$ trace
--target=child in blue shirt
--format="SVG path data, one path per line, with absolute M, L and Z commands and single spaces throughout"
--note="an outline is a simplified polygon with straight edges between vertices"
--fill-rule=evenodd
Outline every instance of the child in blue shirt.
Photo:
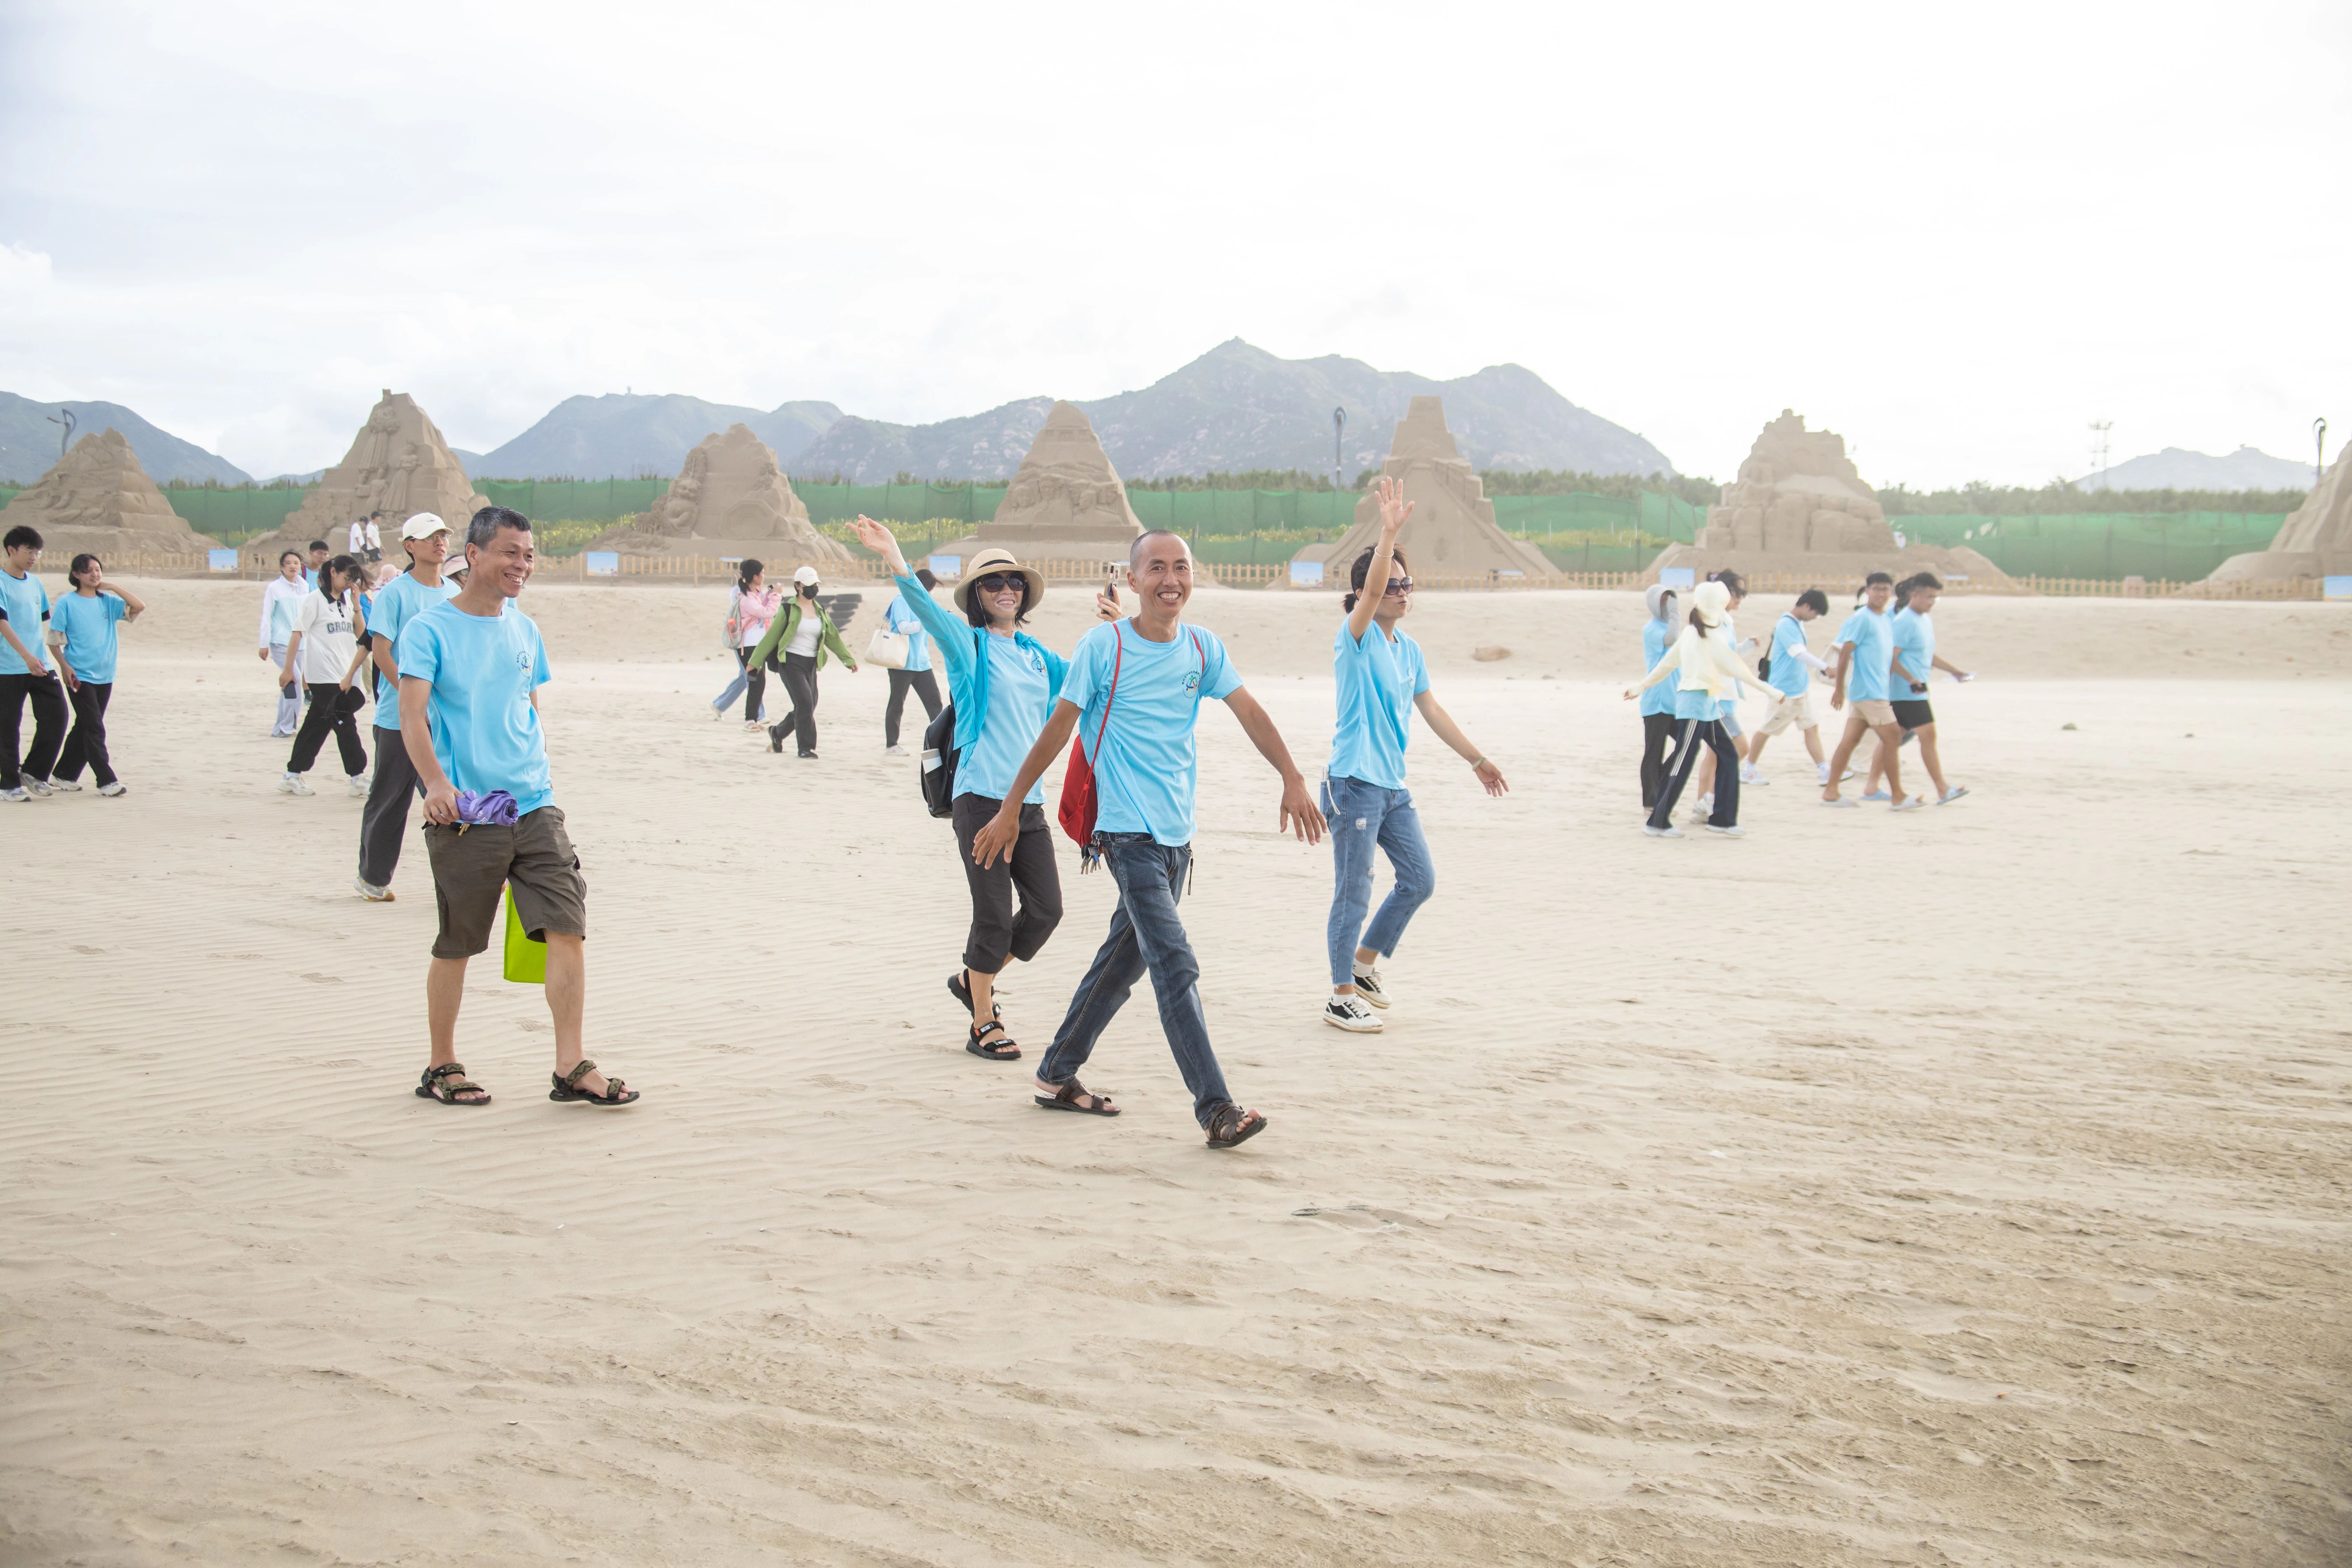
M 65 637 L 58 662 L 75 717 L 75 726 L 64 742 L 51 782 L 56 788 L 76 792 L 85 762 L 100 795 L 114 798 L 127 793 L 111 764 L 104 718 L 115 681 L 118 653 L 117 626 L 144 613 L 144 604 L 121 587 L 104 582 L 100 557 L 85 552 L 74 556 L 68 576 L 75 591 L 53 602 L 50 626 Z

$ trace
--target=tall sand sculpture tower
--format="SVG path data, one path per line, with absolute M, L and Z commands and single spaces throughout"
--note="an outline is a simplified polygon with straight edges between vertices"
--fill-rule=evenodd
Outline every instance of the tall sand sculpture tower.
M 817 531 L 772 450 L 746 426 L 740 422 L 702 440 L 687 455 L 676 480 L 648 510 L 599 541 L 599 546 L 647 553 L 677 552 L 751 556 L 780 562 L 838 561 L 851 556 L 845 545 Z
M 321 539 L 340 552 L 345 545 L 350 523 L 379 510 L 385 513 L 382 530 L 389 560 L 402 560 L 396 547 L 399 525 L 415 513 L 429 511 L 442 517 L 459 536 L 474 511 L 489 503 L 473 486 L 436 426 L 410 395 L 384 389 L 341 463 L 330 468 L 281 528 L 244 544 L 245 555 L 268 565 L 282 548 L 300 548 L 310 539 Z
M 194 531 L 175 511 L 142 466 L 121 431 L 110 429 L 84 436 L 31 487 L 18 493 L 0 513 L 0 530 L 27 523 L 42 534 L 46 558 L 53 569 L 63 571 L 74 552 L 91 552 L 105 559 L 125 553 L 194 554 L 216 547 L 217 541 Z
M 1024 556 L 1122 559 L 1144 529 L 1127 499 L 1126 489 L 1085 413 L 1068 401 L 1055 401 L 990 522 L 982 525 L 975 536 L 981 543 L 999 544 Z
M 2206 579 L 2213 583 L 2273 581 L 2352 574 L 2352 444 L 2348 444 L 2298 510 L 2288 515 L 2268 550 L 2231 556 Z
M 1555 570 L 1538 547 L 1511 538 L 1497 526 L 1494 507 L 1470 461 L 1462 457 L 1447 426 L 1440 396 L 1415 395 L 1396 429 L 1381 473 L 1401 481 L 1414 510 L 1396 541 L 1415 576 L 1515 574 L 1547 576 Z M 1337 542 L 1307 545 L 1293 559 L 1325 563 L 1327 584 L 1343 587 L 1355 558 L 1376 542 L 1380 528 L 1377 504 L 1368 491 L 1356 504 L 1353 524 Z

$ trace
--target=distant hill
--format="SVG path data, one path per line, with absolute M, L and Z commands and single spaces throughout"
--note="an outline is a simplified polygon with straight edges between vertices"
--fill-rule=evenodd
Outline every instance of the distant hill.
M 1340 356 L 1286 361 L 1235 338 L 1141 390 L 1081 403 L 1122 477 L 1151 478 L 1264 469 L 1329 470 L 1333 462 L 1333 408 L 1348 409 L 1342 479 L 1380 465 L 1412 395 L 1432 394 L 1444 397 L 1448 423 L 1465 456 L 1478 468 L 1563 469 L 1644 476 L 1675 470 L 1667 457 L 1643 437 L 1571 403 L 1524 367 L 1506 363 L 1450 381 L 1377 369 Z M 917 426 L 845 419 L 786 466 L 796 476 L 814 478 L 836 472 L 860 482 L 880 482 L 903 470 L 926 479 L 1004 479 L 1013 475 L 1052 403 L 1041 395 L 965 418 Z
M 2174 447 L 2163 448 L 2159 453 L 2135 458 L 2074 481 L 2082 489 L 2218 491 L 2306 489 L 2315 482 L 2311 464 L 2273 457 L 2248 445 L 2224 457 Z
M 683 395 L 609 395 L 569 397 L 522 434 L 486 454 L 457 454 L 469 478 L 516 479 L 558 477 L 593 479 L 676 475 L 687 453 L 706 437 L 742 422 L 769 444 L 786 466 L 824 432 L 842 419 L 842 410 L 827 402 L 793 401 L 767 411 L 710 403 Z
M 47 420 L 69 408 L 77 419 L 75 437 L 112 428 L 122 432 L 149 477 L 160 484 L 178 480 L 200 483 L 207 479 L 231 484 L 249 481 L 250 476 L 226 459 L 158 428 L 126 407 L 104 402 L 40 403 L 0 391 L 0 481 L 30 485 L 58 460 L 61 426 Z

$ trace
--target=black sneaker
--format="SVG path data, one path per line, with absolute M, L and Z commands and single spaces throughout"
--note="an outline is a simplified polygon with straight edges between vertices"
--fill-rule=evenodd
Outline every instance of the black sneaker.
M 1382 978 L 1376 968 L 1370 971 L 1356 971 L 1353 980 L 1357 995 L 1372 1007 L 1384 1010 L 1391 1006 L 1391 997 L 1385 989 Z
M 1328 996 L 1322 1019 L 1328 1025 L 1351 1032 L 1381 1032 L 1384 1028 L 1383 1022 L 1364 1006 L 1359 996 L 1333 994 Z

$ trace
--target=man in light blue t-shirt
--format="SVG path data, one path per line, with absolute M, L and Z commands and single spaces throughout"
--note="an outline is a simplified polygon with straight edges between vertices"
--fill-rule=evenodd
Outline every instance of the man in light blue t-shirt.
M 1198 966 L 1177 910 L 1192 862 L 1197 763 L 1194 732 L 1202 700 L 1221 699 L 1284 782 L 1278 822 L 1308 843 L 1319 842 L 1325 824 L 1272 721 L 1244 687 L 1219 638 L 1181 620 L 1193 586 L 1191 552 L 1180 535 L 1155 530 L 1139 536 L 1129 552 L 1129 581 L 1142 601 L 1137 616 L 1097 626 L 1078 641 L 1047 723 L 1003 794 L 1003 805 L 973 837 L 972 858 L 983 868 L 1012 849 L 1021 834 L 1020 802 L 1077 733 L 1093 767 L 1098 812 L 1087 850 L 1108 867 L 1120 893 L 1109 931 L 1037 1072 L 1035 1102 L 1044 1108 L 1107 1116 L 1119 1113 L 1108 1097 L 1086 1090 L 1076 1078 L 1105 1027 L 1148 970 L 1158 999 L 1162 1026 L 1211 1146 L 1230 1149 L 1264 1129 L 1266 1118 L 1231 1101 L 1209 1038 L 1198 985 Z
M 554 1026 L 556 1068 L 551 1100 L 621 1106 L 639 1097 L 619 1079 L 606 1077 L 582 1053 L 586 886 L 561 811 L 555 806 L 536 692 L 550 678 L 544 645 L 536 625 L 514 605 L 535 568 L 530 521 L 509 508 L 491 506 L 474 513 L 465 541 L 467 582 L 457 596 L 425 608 L 403 624 L 397 641 L 402 743 L 425 789 L 425 840 L 436 886 L 438 926 L 426 983 L 431 1057 L 415 1093 L 453 1107 L 487 1104 L 490 1098 L 455 1059 L 455 1030 L 468 959 L 490 945 L 504 890 L 525 938 L 546 946 L 544 991 Z
M 1831 668 L 1810 650 L 1805 626 L 1828 612 L 1827 595 L 1816 586 L 1801 592 L 1791 610 L 1778 618 L 1772 634 L 1767 679 L 1777 700 L 1750 742 L 1748 762 L 1743 772 L 1743 782 L 1755 782 L 1748 775 L 1760 773 L 1760 758 L 1767 741 L 1792 726 L 1799 728 L 1820 780 L 1826 782 L 1828 766 L 1809 691 L 1815 673 Z
M 1864 604 L 1850 616 L 1835 636 L 1837 658 L 1833 679 L 1832 711 L 1844 708 L 1850 696 L 1853 700 L 1847 725 L 1822 779 L 1822 804 L 1836 807 L 1856 808 L 1860 802 L 1841 796 L 1838 787 L 1852 755 L 1864 738 L 1877 736 L 1895 810 L 1913 810 L 1925 802 L 1903 794 L 1896 754 L 1901 734 L 1888 696 L 1888 672 L 1892 656 L 1891 631 L 1885 611 L 1893 592 L 1893 578 L 1885 572 L 1874 572 L 1866 579 Z
M 436 513 L 419 512 L 404 523 L 400 536 L 412 562 L 409 571 L 394 578 L 374 595 L 366 618 L 376 689 L 374 725 L 376 766 L 361 821 L 359 864 L 354 889 L 367 901 L 394 901 L 390 885 L 400 859 L 412 795 L 421 798 L 424 789 L 401 739 L 396 645 L 403 628 L 425 610 L 456 595 L 457 589 L 442 575 L 450 530 Z
M 1917 742 L 1919 757 L 1930 778 L 1937 805 L 1947 804 L 1969 794 L 1968 788 L 1951 786 L 1942 773 L 1936 721 L 1928 693 L 1928 682 L 1934 670 L 1940 668 L 1962 682 L 1972 677 L 1938 655 L 1932 613 L 1943 585 L 1933 574 L 1924 573 L 1909 580 L 1906 603 L 1890 617 L 1890 703 L 1904 745 Z M 1879 762 L 1874 761 L 1870 784 L 1874 788 Z

